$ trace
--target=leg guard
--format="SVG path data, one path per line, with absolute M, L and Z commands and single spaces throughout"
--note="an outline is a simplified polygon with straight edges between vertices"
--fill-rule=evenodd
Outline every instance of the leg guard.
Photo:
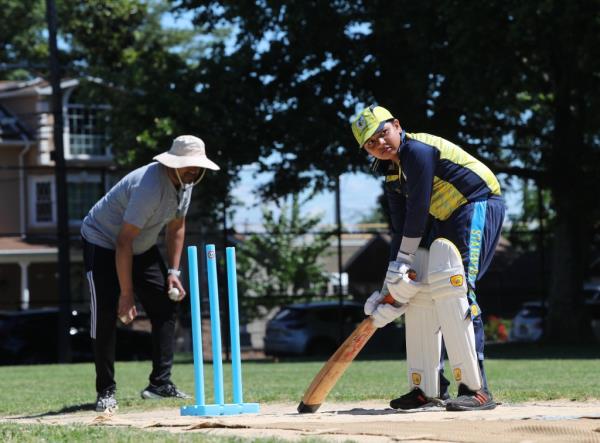
M 421 389 L 427 397 L 439 397 L 439 378 L 438 367 L 440 359 L 441 345 L 441 335 L 437 312 L 429 291 L 424 289 L 411 299 L 405 314 L 407 360 L 408 378 L 410 389 L 417 387 Z M 427 282 L 429 254 L 426 250 L 419 249 L 416 254 L 413 267 L 417 273 L 417 281 Z
M 469 305 L 467 298 L 467 288 L 462 261 L 459 251 L 453 243 L 445 239 L 435 239 L 430 248 L 428 278 L 431 295 L 437 312 L 454 377 L 457 383 L 462 383 L 474 391 L 482 389 L 482 381 L 475 346 L 475 340 Z

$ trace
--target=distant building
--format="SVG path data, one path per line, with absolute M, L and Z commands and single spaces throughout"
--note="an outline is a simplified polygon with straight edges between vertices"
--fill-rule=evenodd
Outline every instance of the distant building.
M 388 264 L 390 235 L 378 233 L 348 233 L 342 235 L 342 278 L 346 285 L 343 289 L 344 294 L 348 294 L 352 299 L 363 300 L 374 291 L 380 289 Z M 337 293 L 338 269 L 337 237 L 333 237 L 331 246 L 327 252 L 327 256 L 322 258 L 324 269 L 331 277 L 328 293 L 333 294 Z
M 56 204 L 56 188 L 52 155 L 54 150 L 53 127 L 53 116 L 51 112 L 51 88 L 48 81 L 38 78 L 28 81 L 0 81 L 0 200 L 4 204 L 0 215 L 0 309 L 27 309 L 31 307 L 52 306 L 58 303 L 57 273 Z M 69 223 L 73 238 L 77 240 L 81 220 L 90 208 L 116 180 L 108 167 L 114 163 L 106 132 L 105 115 L 106 105 L 88 103 L 81 94 L 81 82 L 75 78 L 61 81 L 64 119 L 64 152 L 68 173 L 67 178 Z M 71 254 L 73 280 L 72 297 L 74 304 L 86 303 L 81 276 L 81 252 L 75 240 Z

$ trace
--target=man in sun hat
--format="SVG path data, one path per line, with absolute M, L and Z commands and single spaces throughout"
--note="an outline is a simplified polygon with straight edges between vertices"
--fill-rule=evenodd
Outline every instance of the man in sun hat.
M 448 382 L 443 376 L 443 367 L 441 331 L 458 387 L 458 398 L 446 401 L 446 409 L 457 411 L 491 409 L 496 406 L 489 391 L 483 363 L 484 334 L 481 313 L 475 295 L 476 282 L 484 275 L 490 264 L 500 235 L 505 212 L 505 207 L 498 181 L 489 168 L 455 144 L 431 134 L 405 132 L 389 110 L 381 106 L 371 105 L 363 110 L 353 121 L 351 127 L 359 146 L 373 157 L 372 170 L 385 178 L 385 193 L 388 203 L 393 234 L 388 269 L 381 291 L 374 293 L 365 304 L 365 312 L 375 318 L 376 325 L 381 327 L 406 312 L 407 363 L 410 392 L 390 402 L 391 407 L 398 409 L 414 409 L 437 404 L 447 399 Z M 416 278 L 424 283 L 410 281 L 409 269 L 418 267 L 426 271 Z M 397 302 L 396 306 L 379 304 L 388 292 Z M 424 267 L 420 258 L 422 250 L 428 250 Z
M 91 324 L 90 333 L 94 346 L 97 397 L 96 410 L 116 409 L 114 369 L 116 323 L 118 318 L 126 324 L 137 316 L 135 296 L 142 305 L 151 321 L 153 358 L 149 384 L 141 393 L 143 398 L 189 397 L 175 387 L 170 378 L 173 361 L 174 337 L 177 304 L 186 294 L 179 279 L 179 268 L 185 233 L 185 218 L 191 199 L 192 189 L 203 177 L 206 169 L 219 170 L 218 166 L 207 157 L 204 142 L 196 136 L 184 135 L 176 138 L 168 151 L 154 157 L 156 161 L 133 171 L 120 180 L 112 189 L 93 206 L 83 221 L 81 231 L 83 239 L 85 269 L 91 296 Z M 156 244 L 163 227 L 165 231 L 167 266 L 163 260 Z M 176 294 L 179 290 L 179 299 L 172 300 L 168 294 Z

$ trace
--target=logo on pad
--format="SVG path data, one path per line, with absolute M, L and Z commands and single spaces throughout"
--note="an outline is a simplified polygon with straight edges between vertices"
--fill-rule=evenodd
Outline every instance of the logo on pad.
M 463 275 L 458 274 L 450 277 L 450 282 L 452 286 L 457 287 L 462 286 L 464 280 Z
M 454 368 L 453 373 L 454 377 L 457 382 L 462 380 L 462 373 L 460 368 Z
M 418 373 L 414 373 L 414 371 L 411 375 L 412 383 L 415 385 L 420 385 L 421 381 L 421 375 Z

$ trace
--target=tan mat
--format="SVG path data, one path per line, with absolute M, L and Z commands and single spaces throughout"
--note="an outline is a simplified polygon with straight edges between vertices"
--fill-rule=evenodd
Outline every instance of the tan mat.
M 182 417 L 177 409 L 166 409 L 138 412 L 117 412 L 113 414 L 100 414 L 90 411 L 78 411 L 67 413 L 51 413 L 32 416 L 17 416 L 0 418 L 1 422 L 51 424 L 55 425 L 82 424 L 94 426 L 122 426 L 154 430 L 252 438 L 276 437 L 293 441 L 310 436 L 328 441 L 387 442 L 397 441 L 410 442 L 600 442 L 600 402 L 582 402 L 556 401 L 509 405 L 502 405 L 491 411 L 467 412 L 448 412 L 440 408 L 434 410 L 411 412 L 399 412 L 386 407 L 384 400 L 352 403 L 330 403 L 323 405 L 320 411 L 314 414 L 299 414 L 295 412 L 296 404 L 274 404 L 262 405 L 260 414 L 219 417 Z

